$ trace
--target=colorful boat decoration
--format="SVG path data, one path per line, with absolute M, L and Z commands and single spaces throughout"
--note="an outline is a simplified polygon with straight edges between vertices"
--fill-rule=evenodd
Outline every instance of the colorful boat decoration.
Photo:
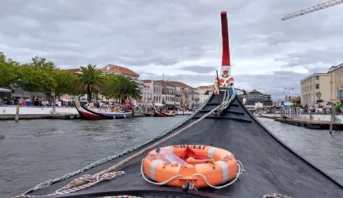
M 82 108 L 79 101 L 76 101 L 75 104 L 77 110 L 81 117 L 85 119 L 92 120 L 96 120 L 105 119 L 102 116 L 89 112 Z

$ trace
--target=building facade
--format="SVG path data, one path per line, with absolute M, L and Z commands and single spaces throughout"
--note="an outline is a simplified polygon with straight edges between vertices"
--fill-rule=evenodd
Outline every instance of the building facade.
M 315 73 L 305 78 L 300 82 L 301 86 L 301 103 L 304 107 L 304 105 L 313 106 L 316 104 L 319 99 L 321 99 L 324 101 L 330 101 L 330 75 L 327 73 Z
M 142 98 L 141 102 L 145 104 L 152 104 L 154 101 L 153 94 L 154 96 L 154 90 L 153 81 L 151 80 L 143 80 L 144 85 L 143 88 L 142 94 Z
M 246 100 L 245 104 L 250 106 L 251 105 L 255 105 L 257 103 L 261 103 L 265 106 L 272 106 L 273 104 L 272 100 L 271 99 L 271 95 L 269 94 L 264 94 L 256 90 L 252 90 L 254 91 L 249 92 L 246 98 Z
M 175 86 L 171 84 L 166 82 L 167 81 L 162 81 L 162 87 L 163 85 L 162 92 L 162 104 L 170 105 L 174 105 L 175 103 L 175 88 L 176 88 Z
M 113 74 L 122 75 L 130 78 L 136 82 L 140 90 L 141 96 L 141 98 L 143 98 L 144 86 L 144 82 L 141 80 L 139 80 L 139 74 L 125 67 L 120 66 L 111 64 L 110 64 L 100 69 L 103 73 L 107 74 L 105 73 Z
M 163 90 L 162 82 L 160 81 L 152 81 L 153 85 L 153 102 L 156 103 L 162 103 L 162 88 Z
M 329 101 L 337 104 L 343 97 L 343 62 L 342 64 L 335 66 L 330 67 L 328 72 L 330 85 L 330 97 Z
M 210 95 L 209 92 L 212 91 L 213 91 L 214 87 L 214 85 L 209 85 L 211 86 L 201 86 L 197 88 L 197 91 L 199 95 L 199 104 L 201 104 L 208 99 L 209 95 Z

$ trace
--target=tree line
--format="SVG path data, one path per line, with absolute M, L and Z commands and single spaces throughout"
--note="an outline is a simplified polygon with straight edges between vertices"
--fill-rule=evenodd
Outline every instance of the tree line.
M 95 65 L 90 64 L 80 67 L 80 73 L 74 74 L 68 71 L 57 69 L 53 62 L 37 56 L 33 57 L 30 63 L 26 63 L 22 64 L 6 57 L 4 53 L 0 52 L 0 87 L 6 88 L 14 90 L 20 88 L 26 91 L 39 92 L 43 92 L 47 95 L 55 94 L 55 96 L 60 96 L 66 94 L 74 95 L 87 94 L 87 99 L 89 103 L 91 100 L 92 93 L 98 93 L 108 98 L 118 99 L 123 103 L 127 99 L 131 98 L 136 99 L 140 99 L 140 92 L 138 84 L 130 78 L 122 75 L 106 74 L 97 69 Z

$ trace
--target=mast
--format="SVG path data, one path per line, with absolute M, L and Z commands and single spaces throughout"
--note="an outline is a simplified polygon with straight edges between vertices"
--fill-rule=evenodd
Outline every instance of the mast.
M 219 79 L 220 84 L 220 88 L 224 89 L 225 88 L 233 88 L 234 82 L 234 80 L 231 75 L 231 66 L 229 42 L 228 26 L 227 15 L 226 11 L 222 11 L 221 14 L 221 18 L 222 38 L 222 63 L 220 77 L 220 81 Z

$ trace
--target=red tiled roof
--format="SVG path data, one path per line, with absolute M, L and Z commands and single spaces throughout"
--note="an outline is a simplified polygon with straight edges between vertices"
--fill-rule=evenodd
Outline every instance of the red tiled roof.
M 161 86 L 166 86 L 166 85 L 170 86 L 174 86 L 175 88 L 175 86 L 166 81 L 162 80 L 154 80 L 154 82 L 159 82 L 163 85 Z
M 119 74 L 123 74 L 136 77 L 140 77 L 138 76 L 140 75 L 135 72 L 125 67 L 109 64 L 110 65 L 108 65 L 103 68 L 99 69 L 100 70 L 103 72 L 108 72 L 110 70 L 112 72 Z M 108 70 L 107 68 L 109 67 L 110 69 Z
M 73 69 L 67 69 L 64 71 L 68 71 L 72 73 L 76 73 L 80 71 L 80 68 L 77 68 Z
M 151 80 L 143 80 L 144 83 L 151 83 L 153 81 Z
M 194 88 L 182 82 L 175 81 L 171 81 L 167 83 L 172 84 L 176 87 L 185 88 L 189 88 L 194 89 Z

